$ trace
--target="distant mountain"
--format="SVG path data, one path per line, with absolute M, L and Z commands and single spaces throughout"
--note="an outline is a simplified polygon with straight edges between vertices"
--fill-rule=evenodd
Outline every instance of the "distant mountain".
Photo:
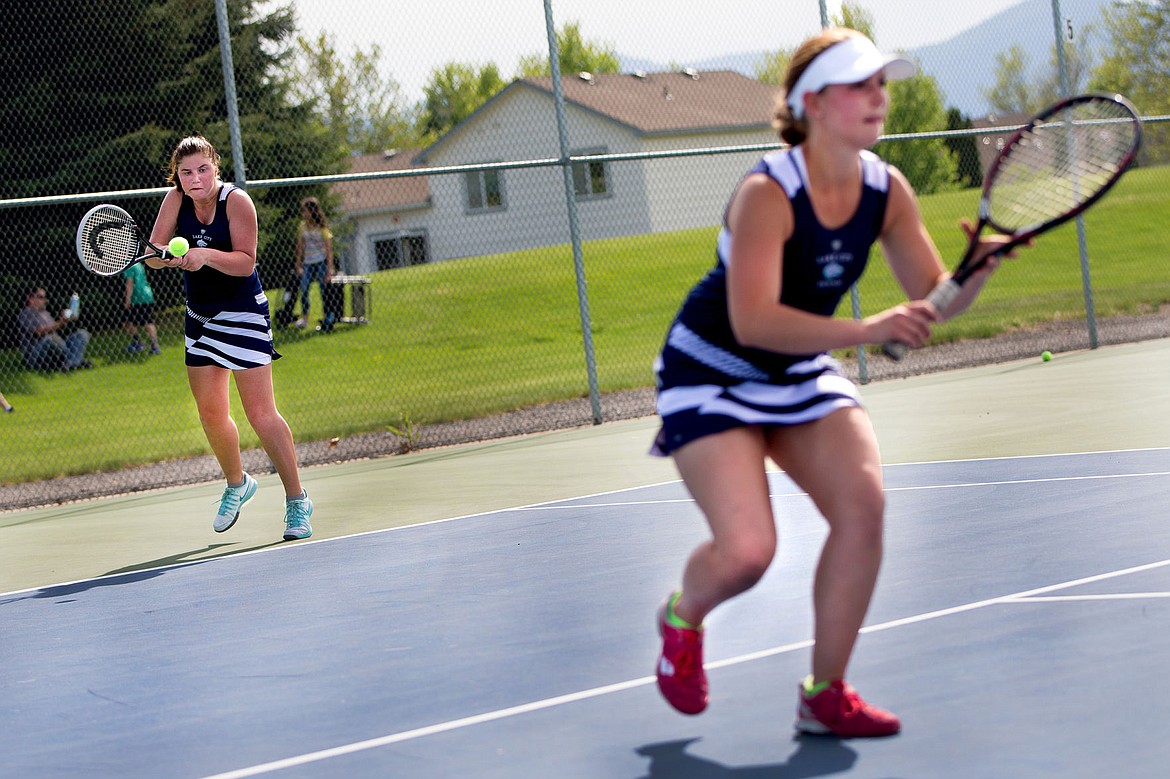
M 1052 56 L 1055 33 L 1051 0 L 1026 0 L 943 42 L 910 50 L 908 54 L 919 63 L 921 71 L 935 78 L 944 97 L 944 106 L 956 108 L 973 118 L 988 114 L 988 105 L 983 93 L 995 84 L 995 56 L 1018 44 L 1028 53 L 1030 70 L 1038 77 L 1047 71 Z M 1066 0 L 1062 9 L 1062 34 L 1067 34 L 1067 24 L 1071 22 L 1075 42 L 1100 47 L 1105 43 L 1101 11 L 1113 5 L 1114 0 Z M 756 51 L 723 55 L 698 62 L 680 63 L 698 70 L 734 70 L 754 78 L 756 67 L 769 52 Z M 668 65 L 619 55 L 623 70 L 662 71 Z M 1087 31 L 1095 27 L 1095 34 Z

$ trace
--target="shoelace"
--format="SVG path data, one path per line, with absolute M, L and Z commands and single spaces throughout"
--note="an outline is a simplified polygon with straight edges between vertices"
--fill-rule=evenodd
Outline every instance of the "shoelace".
M 851 717 L 858 716 L 865 713 L 868 706 L 861 698 L 859 694 L 850 686 L 845 686 L 842 704 L 842 716 L 847 717 Z
M 303 500 L 299 500 L 288 503 L 286 510 L 286 525 L 289 527 L 304 527 L 308 521 L 308 511 L 307 502 Z
M 219 514 L 234 514 L 238 512 L 242 503 L 243 496 L 246 490 L 246 484 L 240 488 L 226 487 L 219 501 L 220 505 Z

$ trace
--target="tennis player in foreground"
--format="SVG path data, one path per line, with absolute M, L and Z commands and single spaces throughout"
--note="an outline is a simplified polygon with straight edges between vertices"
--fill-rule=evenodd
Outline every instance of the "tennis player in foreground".
M 188 239 L 191 248 L 182 256 L 151 257 L 145 262 L 153 268 L 171 267 L 183 270 L 187 302 L 185 325 L 185 358 L 188 380 L 205 435 L 227 480 L 213 524 L 214 532 L 224 532 L 234 525 L 244 504 L 254 496 L 258 483 L 243 470 L 238 430 L 230 414 L 229 380 L 233 377 L 246 415 L 283 483 L 286 495 L 284 540 L 311 537 L 312 502 L 301 485 L 292 432 L 275 405 L 271 362 L 280 356 L 274 348 L 268 303 L 256 273 L 257 219 L 255 205 L 245 191 L 219 179 L 219 155 L 210 142 L 199 135 L 182 139 L 172 152 L 168 182 L 173 187 L 163 198 L 149 240 L 157 246 L 166 246 L 175 235 Z
M 913 76 L 916 66 L 904 58 L 884 56 L 860 32 L 831 28 L 803 43 L 792 58 L 774 120 L 787 147 L 767 154 L 743 178 L 727 206 L 714 268 L 691 291 L 671 327 L 655 368 L 662 425 L 652 453 L 671 457 L 710 527 L 712 537 L 694 550 L 686 564 L 680 589 L 670 595 L 657 616 L 664 646 L 656 669 L 660 692 L 678 711 L 696 715 L 708 705 L 708 684 L 702 663 L 703 620 L 716 606 L 756 585 L 771 563 L 778 544 L 765 467 L 770 456 L 810 497 L 829 525 L 813 584 L 814 631 L 811 672 L 798 687 L 797 730 L 846 737 L 889 736 L 901 730 L 897 716 L 867 703 L 845 681 L 847 667 L 874 589 L 882 557 L 884 500 L 880 458 L 874 432 L 855 387 L 828 352 L 833 349 L 894 342 L 921 347 L 934 324 L 967 308 L 998 263 L 993 258 L 943 312 L 922 300 L 947 273 L 922 222 L 912 188 L 902 174 L 867 150 L 880 137 L 889 105 L 885 80 Z M 910 301 L 859 321 L 832 317 L 842 297 L 862 273 L 875 240 Z M 980 238 L 980 252 L 990 254 L 1006 240 L 1001 235 Z

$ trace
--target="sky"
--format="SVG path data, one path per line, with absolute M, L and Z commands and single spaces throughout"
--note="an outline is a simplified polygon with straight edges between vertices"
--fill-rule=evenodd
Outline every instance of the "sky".
M 384 68 L 411 101 L 419 99 L 432 71 L 451 61 L 479 66 L 494 61 L 506 81 L 513 76 L 520 56 L 548 53 L 544 0 L 429 0 L 398 2 L 391 0 L 292 0 L 301 34 L 329 33 L 342 56 L 378 43 Z M 619 0 L 551 0 L 553 25 L 558 30 L 567 22 L 578 22 L 585 41 L 606 46 L 621 56 L 683 66 L 720 56 L 793 47 L 818 29 L 820 21 L 819 0 Z M 991 0 L 951 5 L 935 0 L 856 0 L 874 18 L 877 43 L 881 49 L 908 49 L 944 40 L 1023 0 Z M 840 0 L 825 0 L 829 15 L 839 12 Z

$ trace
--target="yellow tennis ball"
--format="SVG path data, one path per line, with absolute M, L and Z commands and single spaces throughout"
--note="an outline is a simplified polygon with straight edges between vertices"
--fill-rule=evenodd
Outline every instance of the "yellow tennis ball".
M 188 240 L 180 236 L 173 237 L 168 246 L 169 251 L 173 256 L 180 257 L 186 254 L 190 247 Z
M 1041 354 L 1041 359 L 1046 362 L 1052 360 L 1052 355 L 1050 351 L 1045 350 Z

